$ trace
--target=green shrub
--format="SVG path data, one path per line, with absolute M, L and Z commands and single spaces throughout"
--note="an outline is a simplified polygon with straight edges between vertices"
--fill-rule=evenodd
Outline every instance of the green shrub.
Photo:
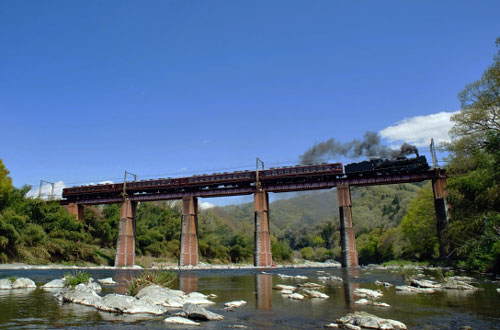
M 176 277 L 175 273 L 164 270 L 145 270 L 136 277 L 132 278 L 129 284 L 128 291 L 129 295 L 135 296 L 139 290 L 147 286 L 155 284 L 164 287 L 169 287 Z
M 312 260 L 313 258 L 314 252 L 312 248 L 313 247 L 305 247 L 300 250 L 300 254 L 301 253 L 303 259 Z
M 82 283 L 85 284 L 89 283 L 90 279 L 90 274 L 87 273 L 83 271 L 79 272 L 77 272 L 74 274 L 68 273 L 64 276 L 65 280 L 65 286 L 67 287 L 71 286 L 73 288 L 77 285 Z

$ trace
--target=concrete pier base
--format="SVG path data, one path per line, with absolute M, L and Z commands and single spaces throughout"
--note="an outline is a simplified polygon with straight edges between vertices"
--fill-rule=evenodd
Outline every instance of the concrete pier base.
M 254 266 L 259 267 L 272 267 L 272 257 L 270 236 L 269 227 L 269 208 L 268 193 L 263 191 L 257 191 L 254 196 L 254 206 L 255 210 L 254 217 L 255 222 L 254 243 Z
M 349 268 L 358 267 L 358 257 L 355 244 L 355 238 L 352 221 L 351 200 L 350 189 L 349 185 L 339 185 L 337 188 L 339 209 L 340 231 L 341 255 L 341 263 L 343 268 Z
M 197 215 L 198 211 L 198 201 L 197 197 L 184 197 L 183 200 L 182 212 L 180 257 L 179 264 L 181 266 L 194 266 L 198 265 L 198 243 L 197 239 L 198 225 L 198 219 Z
M 117 250 L 115 260 L 115 266 L 131 266 L 135 265 L 135 220 L 137 203 L 126 199 L 121 203 L 121 211 L 117 244 Z

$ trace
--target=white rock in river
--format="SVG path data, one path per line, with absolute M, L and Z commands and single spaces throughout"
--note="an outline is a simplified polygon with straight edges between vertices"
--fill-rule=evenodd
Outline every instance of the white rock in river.
M 158 305 L 162 305 L 166 307 L 178 308 L 182 308 L 184 304 L 184 292 L 177 290 L 171 290 L 167 288 L 156 285 L 151 285 L 142 289 L 136 294 L 136 298 Z
M 322 288 L 325 286 L 316 283 L 310 282 L 305 282 L 307 283 L 298 284 L 297 286 L 301 287 L 312 288 Z
M 0 279 L 0 290 L 10 290 L 12 287 L 12 282 L 8 279 Z
M 0 282 L 0 289 L 2 290 L 17 289 L 36 288 L 37 287 L 35 283 L 35 282 L 28 278 L 17 278 L 11 281 L 11 279 L 1 279 Z
M 221 320 L 225 318 L 223 316 L 209 311 L 202 307 L 201 306 L 189 303 L 187 303 L 183 306 L 183 310 L 190 319 L 209 320 Z
M 186 296 L 182 291 L 178 290 L 174 290 L 156 285 L 151 285 L 142 289 L 137 293 L 136 298 L 149 302 L 153 304 L 161 305 L 167 307 L 178 308 L 182 308 L 184 304 L 189 303 L 200 305 L 201 304 L 214 304 L 214 302 L 207 299 L 208 296 L 198 292 L 193 292 Z
M 17 278 L 12 284 L 12 288 L 15 289 L 34 288 L 36 288 L 37 287 L 34 281 L 28 278 Z
M 355 289 L 354 292 L 355 295 L 363 297 L 375 298 L 375 299 L 380 297 L 384 295 L 379 291 L 377 290 L 378 291 L 367 289 Z
M 419 288 L 411 286 L 403 285 L 405 286 L 397 286 L 395 287 L 396 291 L 400 292 L 411 293 L 432 293 L 436 292 L 436 290 L 432 288 Z
M 442 287 L 437 283 L 429 280 L 426 280 L 422 279 L 422 280 L 412 279 L 411 281 L 411 285 L 420 288 L 438 288 Z
M 71 302 L 94 307 L 102 305 L 102 298 L 94 290 L 87 286 L 83 284 L 78 284 L 73 288 L 69 287 L 62 290 L 58 292 L 53 297 L 62 302 Z
M 361 299 L 360 299 L 354 302 L 355 304 L 362 305 L 369 305 L 371 302 L 368 300 L 364 298 L 363 298 Z
M 294 286 L 279 284 L 274 287 L 273 288 L 273 289 L 278 290 L 292 290 L 292 291 L 296 289 L 296 287 Z
M 98 279 L 98 282 L 103 285 L 110 285 L 117 284 L 117 282 L 113 280 L 113 278 L 111 277 L 107 277 L 109 278 Z
M 208 298 L 208 296 L 202 293 L 198 292 L 192 292 L 187 295 L 188 297 L 197 298 L 206 298 L 204 299 Z
M 297 293 L 294 293 L 290 295 L 289 294 L 288 298 L 293 299 L 300 300 L 304 300 L 305 297 L 301 294 Z
M 207 305 L 211 304 L 215 304 L 216 303 L 203 297 L 201 297 L 197 295 L 192 295 L 190 294 L 184 298 L 184 303 L 190 303 L 198 305 L 203 305 L 203 304 Z
M 176 324 L 193 325 L 199 326 L 201 324 L 183 317 L 175 316 L 174 317 L 170 317 L 165 319 L 164 321 L 168 323 Z
M 165 307 L 156 305 L 136 298 L 135 297 L 117 294 L 108 294 L 102 298 L 102 305 L 97 307 L 98 309 L 107 310 L 111 310 L 123 313 L 135 314 L 138 313 L 144 313 L 158 315 L 162 315 L 167 311 Z
M 87 286 L 88 286 L 93 289 L 93 290 L 97 292 L 101 292 L 102 290 L 102 288 L 99 283 L 93 282 L 92 281 L 87 284 Z
M 328 276 L 322 276 L 318 277 L 318 280 L 322 281 L 339 282 L 343 282 L 343 279 L 340 277 L 332 275 Z
M 351 313 L 337 320 L 337 323 L 339 323 L 343 326 L 347 326 L 349 325 L 356 326 L 364 328 L 377 329 L 407 329 L 406 325 L 401 322 L 389 319 L 384 319 L 368 313 L 364 312 L 354 312 L 356 313 Z
M 134 297 L 116 294 L 110 294 L 104 297 L 100 297 L 91 287 L 83 284 L 79 284 L 73 288 L 66 288 L 55 294 L 54 297 L 60 301 L 65 302 L 71 302 L 93 307 L 103 311 L 110 312 L 128 313 L 132 314 L 139 313 L 144 313 L 158 315 L 164 314 L 166 312 L 166 308 L 144 301 L 139 300 Z
M 329 298 L 329 296 L 325 294 L 315 290 L 311 290 L 305 289 L 301 291 L 306 294 L 310 297 L 314 298 L 327 299 Z
M 225 303 L 224 305 L 229 308 L 235 308 L 240 307 L 246 304 L 247 302 L 243 300 L 238 300 L 240 301 L 233 301 Z
M 288 289 L 284 289 L 279 292 L 283 295 L 290 295 L 294 292 L 293 291 Z
M 448 279 L 446 282 L 441 285 L 441 287 L 444 289 L 459 290 L 480 290 L 470 284 L 463 281 L 453 280 Z
M 383 282 L 376 280 L 375 283 L 378 287 L 379 286 L 383 285 L 385 287 L 390 287 L 394 286 L 392 284 L 387 282 Z
M 64 278 L 62 279 L 55 279 L 43 285 L 42 288 L 46 289 L 59 288 L 63 288 L 65 285 L 65 280 Z

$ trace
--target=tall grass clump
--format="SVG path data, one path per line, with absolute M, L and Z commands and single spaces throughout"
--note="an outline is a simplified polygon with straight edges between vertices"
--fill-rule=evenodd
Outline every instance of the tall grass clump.
M 176 278 L 176 274 L 165 270 L 145 270 L 137 276 L 132 278 L 129 284 L 128 291 L 129 295 L 134 296 L 138 293 L 139 290 L 147 286 L 155 284 L 164 287 L 169 287 Z
M 65 286 L 67 287 L 71 286 L 73 288 L 77 285 L 82 283 L 86 284 L 90 282 L 90 274 L 87 273 L 83 271 L 74 274 L 68 273 L 64 276 L 65 280 Z

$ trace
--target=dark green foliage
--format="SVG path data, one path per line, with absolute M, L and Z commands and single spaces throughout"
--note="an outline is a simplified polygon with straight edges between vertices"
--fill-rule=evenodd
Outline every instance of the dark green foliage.
M 292 251 L 290 247 L 285 242 L 277 240 L 274 236 L 272 238 L 271 236 L 271 241 L 272 257 L 275 262 L 279 262 L 290 261 L 292 258 Z

